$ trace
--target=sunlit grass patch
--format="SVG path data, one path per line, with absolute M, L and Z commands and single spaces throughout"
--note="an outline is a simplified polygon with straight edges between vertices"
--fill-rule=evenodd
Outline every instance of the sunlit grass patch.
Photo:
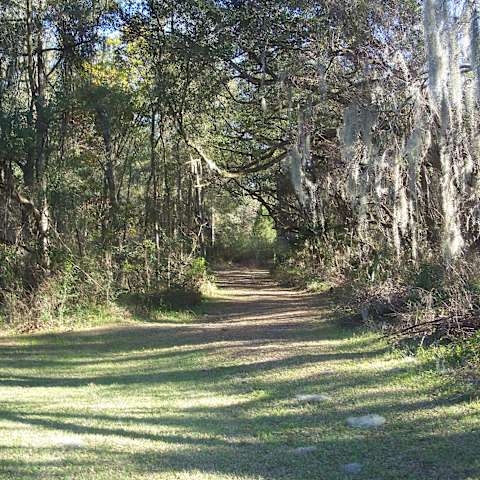
M 144 480 L 304 480 L 310 478 L 345 479 L 344 465 L 359 462 L 363 466 L 356 478 L 367 480 L 372 478 L 421 480 L 456 478 L 478 480 L 480 469 L 477 449 L 480 428 L 479 401 L 464 385 L 435 369 L 430 362 L 416 361 L 388 349 L 386 343 L 374 333 L 340 328 L 332 315 L 319 316 L 317 307 L 293 321 L 284 317 L 290 305 L 281 292 L 236 303 L 234 320 L 228 321 L 221 317 L 233 305 L 223 298 L 201 306 L 202 310 L 186 313 L 159 311 L 153 317 L 131 315 L 127 321 L 66 332 L 47 332 L 0 339 L 0 480 L 23 479 Z M 351 428 L 347 418 L 378 414 L 386 423 L 366 430 Z M 251 307 L 264 309 L 269 319 L 245 320 L 244 304 Z M 318 402 L 297 400 L 299 395 L 322 395 L 329 400 Z M 308 305 L 297 304 L 309 296 L 292 299 L 296 311 L 308 312 Z

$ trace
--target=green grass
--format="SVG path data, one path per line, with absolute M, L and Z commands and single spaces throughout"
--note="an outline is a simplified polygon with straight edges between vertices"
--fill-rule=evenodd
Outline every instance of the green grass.
M 299 479 L 350 479 L 342 470 L 342 464 L 358 462 L 365 466 L 355 479 L 445 479 L 466 480 L 480 479 L 480 405 L 475 387 L 454 381 L 448 373 L 442 374 L 390 351 L 375 335 L 341 327 L 331 313 L 327 296 L 316 315 L 293 324 L 264 320 L 225 323 L 217 319 L 207 325 L 204 318 L 189 314 L 131 316 L 126 323 L 65 333 L 44 333 L 0 338 L 0 479 L 200 479 L 276 480 Z M 385 416 L 386 425 L 376 430 L 354 430 L 345 425 L 348 416 L 375 413 Z M 332 401 L 318 404 L 299 404 L 294 397 L 297 393 L 323 393 L 332 397 Z M 301 456 L 292 453 L 293 448 L 316 445 L 317 451 Z M 202 309 L 221 313 L 224 306 L 220 300 Z M 67 446 L 72 441 L 81 441 L 84 447 Z

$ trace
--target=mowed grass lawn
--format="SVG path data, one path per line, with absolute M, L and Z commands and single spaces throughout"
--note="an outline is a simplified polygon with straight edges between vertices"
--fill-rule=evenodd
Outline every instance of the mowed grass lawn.
M 245 479 L 443 479 L 480 479 L 480 411 L 475 386 L 451 381 L 451 376 L 390 352 L 375 335 L 343 327 L 331 312 L 330 299 L 325 298 L 314 308 L 307 302 L 267 291 L 264 298 L 249 299 L 249 289 L 231 287 L 230 297 L 211 305 L 211 315 L 185 322 L 141 318 L 106 327 L 63 333 L 1 337 L 0 344 L 0 479 Z M 375 429 L 353 429 L 346 424 L 347 417 L 372 413 L 383 415 L 387 423 Z M 318 403 L 301 403 L 294 395 L 308 393 L 327 394 L 331 399 Z M 356 462 L 363 465 L 359 474 L 346 474 L 342 465 Z M 281 312 L 267 306 L 275 300 L 283 306 Z M 224 320 L 220 315 L 233 305 L 237 308 Z M 296 452 L 298 447 L 317 447 L 312 452 Z M 263 315 L 252 315 L 253 309 L 264 306 Z M 248 313 L 242 316 L 241 306 L 246 304 Z

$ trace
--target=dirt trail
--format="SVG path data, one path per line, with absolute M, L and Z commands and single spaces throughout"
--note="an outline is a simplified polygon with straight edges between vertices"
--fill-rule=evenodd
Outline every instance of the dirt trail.
M 332 294 L 312 295 L 278 286 L 264 270 L 231 269 L 217 273 L 219 292 L 199 317 L 134 317 L 124 324 L 55 334 L 42 333 L 0 339 L 0 447 L 0 480 L 76 479 L 83 480 L 307 480 L 312 479 L 343 480 L 354 475 L 357 480 L 480 480 L 480 402 L 453 383 L 451 375 L 428 371 L 413 359 L 392 354 L 378 335 L 345 325 L 335 313 L 335 298 Z M 380 420 L 373 428 L 356 428 L 358 418 Z
M 261 270 L 233 269 L 220 271 L 216 273 L 217 283 L 221 294 L 226 297 L 223 301 L 213 305 L 211 314 L 217 319 L 223 318 L 226 323 L 239 322 L 267 322 L 273 327 L 278 323 L 306 319 L 312 320 L 312 315 L 318 314 L 318 309 L 326 306 L 326 300 L 316 295 L 309 295 L 290 288 L 281 288 L 272 278 L 268 271 Z
M 216 283 L 219 290 L 219 299 L 209 306 L 202 318 L 203 335 L 217 336 L 217 341 L 230 341 L 230 352 L 235 344 L 245 356 L 249 351 L 254 355 L 260 355 L 261 346 L 267 347 L 270 355 L 277 350 L 286 355 L 292 350 L 307 349 L 305 345 L 301 347 L 295 342 L 295 338 L 305 337 L 328 324 L 328 317 L 331 312 L 332 303 L 328 297 L 301 292 L 293 288 L 281 287 L 272 278 L 268 270 L 250 269 L 230 269 L 216 272 Z M 250 348 L 241 348 L 242 345 Z

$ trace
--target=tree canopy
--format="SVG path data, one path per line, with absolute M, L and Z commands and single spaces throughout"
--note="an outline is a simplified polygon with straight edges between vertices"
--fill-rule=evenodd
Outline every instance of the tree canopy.
M 327 0 L 323 1 L 187 0 L 95 1 L 4 0 L 0 18 L 0 236 L 2 261 L 1 292 L 34 292 L 73 265 L 77 281 L 97 292 L 99 285 L 142 292 L 188 282 L 189 265 L 197 257 L 214 255 L 216 222 L 233 210 L 225 204 L 225 199 L 238 206 L 256 200 L 260 217 L 269 216 L 282 249 L 309 247 L 316 265 L 342 262 L 350 268 L 360 265 L 370 273 L 379 263 L 393 265 L 400 259 L 413 269 L 440 256 L 447 269 L 476 249 L 479 233 L 478 184 L 479 158 L 477 113 L 480 82 L 478 8 L 476 1 Z

